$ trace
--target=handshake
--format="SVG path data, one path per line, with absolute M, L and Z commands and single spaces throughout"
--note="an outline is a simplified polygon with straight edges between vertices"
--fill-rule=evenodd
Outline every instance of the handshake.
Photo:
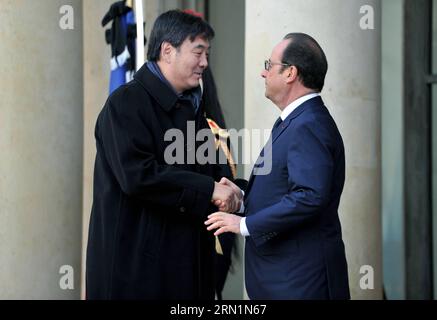
M 215 182 L 214 187 L 213 195 L 211 200 L 214 205 L 218 207 L 219 211 L 225 212 L 232 213 L 239 211 L 243 198 L 243 194 L 239 187 L 229 180 L 223 176 L 219 183 Z

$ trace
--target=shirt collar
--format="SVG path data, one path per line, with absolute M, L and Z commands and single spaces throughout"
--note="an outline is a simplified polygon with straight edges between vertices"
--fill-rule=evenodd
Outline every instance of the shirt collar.
M 305 102 L 315 97 L 320 96 L 320 94 L 318 93 L 311 93 L 306 95 L 305 95 L 295 100 L 291 103 L 284 109 L 283 110 L 280 116 L 283 122 L 297 107 L 298 107 Z
M 171 88 L 178 97 L 178 98 L 182 100 L 187 100 L 189 101 L 193 104 L 196 114 L 200 106 L 202 94 L 202 90 L 200 86 L 197 87 L 178 94 L 171 84 L 168 81 L 164 76 L 161 71 L 158 65 L 155 61 L 148 61 L 146 65 L 147 65 L 148 69 L 164 83 L 170 88 Z

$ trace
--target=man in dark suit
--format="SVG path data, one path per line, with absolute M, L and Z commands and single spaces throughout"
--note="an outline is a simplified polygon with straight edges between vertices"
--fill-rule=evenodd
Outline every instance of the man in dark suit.
M 231 177 L 228 165 L 218 165 L 213 161 L 200 163 L 196 151 L 204 144 L 194 140 L 195 134 L 203 129 L 210 132 L 204 113 L 199 82 L 208 63 L 209 40 L 215 35 L 212 28 L 200 18 L 178 11 L 169 11 L 158 17 L 151 33 L 148 51 L 148 62 L 135 74 L 134 80 L 120 87 L 109 97 L 98 118 L 95 130 L 97 152 L 95 164 L 93 204 L 89 232 L 86 269 L 86 299 L 214 299 L 214 269 L 215 237 L 206 231 L 203 224 L 208 214 L 217 210 L 211 202 L 219 199 L 225 203 L 230 211 L 235 210 L 242 194 L 234 193 L 230 187 L 216 182 L 224 176 Z M 169 151 L 175 146 L 181 154 L 173 156 Z M 180 136 L 166 136 L 168 132 L 180 132 Z M 211 132 L 212 149 L 215 153 L 214 139 Z
M 273 128 L 270 141 L 262 151 L 260 157 L 271 169 L 269 173 L 262 172 L 256 164 L 249 182 L 244 200 L 244 219 L 237 215 L 221 212 L 210 215 L 207 222 L 208 230 L 219 229 L 214 233 L 233 232 L 246 236 L 245 259 L 245 280 L 248 296 L 252 299 L 349 299 L 348 271 L 338 212 L 338 208 L 345 178 L 345 159 L 342 139 L 335 123 L 319 95 L 323 87 L 327 68 L 327 61 L 323 50 L 313 38 L 305 34 L 295 33 L 287 35 L 274 49 L 261 74 L 265 81 L 266 90 L 265 94 L 282 112 Z M 223 179 L 222 183 L 239 189 L 229 181 Z

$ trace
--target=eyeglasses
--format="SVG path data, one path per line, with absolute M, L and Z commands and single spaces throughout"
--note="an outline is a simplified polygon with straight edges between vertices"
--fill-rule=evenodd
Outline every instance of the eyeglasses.
M 264 63 L 264 67 L 266 71 L 270 71 L 270 70 L 273 64 L 274 65 L 291 66 L 291 64 L 283 63 L 274 63 L 270 61 L 270 58 L 269 60 L 265 60 Z

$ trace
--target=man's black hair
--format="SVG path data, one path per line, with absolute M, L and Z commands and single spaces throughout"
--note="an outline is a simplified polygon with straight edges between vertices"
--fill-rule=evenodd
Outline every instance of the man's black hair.
M 173 47 L 178 48 L 188 38 L 192 41 L 199 36 L 208 41 L 214 37 L 214 32 L 211 26 L 201 18 L 178 10 L 170 10 L 160 15 L 155 22 L 151 32 L 148 47 L 147 59 L 150 61 L 158 61 L 160 56 L 161 46 L 164 41 L 170 43 Z
M 298 70 L 298 77 L 305 87 L 319 91 L 323 90 L 324 82 L 328 67 L 327 59 L 322 49 L 315 39 L 308 35 L 303 33 L 289 33 L 283 38 L 291 40 L 283 52 L 282 62 L 286 64 L 295 66 Z

